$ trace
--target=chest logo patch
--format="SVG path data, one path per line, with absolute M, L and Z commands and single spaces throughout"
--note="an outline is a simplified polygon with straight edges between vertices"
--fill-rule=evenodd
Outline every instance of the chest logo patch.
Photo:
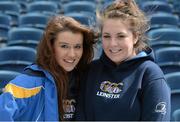
M 123 86 L 123 83 L 112 83 L 109 81 L 104 81 L 103 83 L 102 81 L 100 88 L 103 92 L 112 93 L 120 93 L 122 91 L 121 87 Z
M 75 110 L 75 106 L 76 102 L 74 99 L 65 99 L 67 100 L 63 100 L 63 108 L 65 113 L 63 117 L 65 118 L 63 119 L 69 119 L 73 118 Z
M 99 91 L 95 94 L 98 96 L 109 98 L 119 98 L 120 94 L 119 94 L 122 90 L 122 88 L 124 84 L 122 82 L 118 83 L 113 83 L 109 81 L 103 81 L 100 85 L 100 90 L 102 91 Z

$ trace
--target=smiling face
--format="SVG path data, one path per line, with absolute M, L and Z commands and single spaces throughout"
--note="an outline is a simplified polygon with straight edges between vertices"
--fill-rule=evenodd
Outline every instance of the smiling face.
M 81 32 L 74 33 L 70 31 L 65 31 L 58 33 L 58 34 L 53 46 L 54 48 L 55 54 L 55 58 L 57 62 L 64 70 L 68 72 L 73 70 L 76 66 L 81 58 L 83 53 L 83 36 Z
M 133 34 L 131 30 L 129 28 L 128 22 L 125 22 L 119 19 L 108 19 L 104 20 L 102 31 L 102 44 L 104 51 L 108 58 L 110 58 L 113 62 L 117 64 L 117 65 L 126 60 L 131 58 L 132 57 L 136 55 L 134 47 L 134 45 L 137 41 L 137 36 Z

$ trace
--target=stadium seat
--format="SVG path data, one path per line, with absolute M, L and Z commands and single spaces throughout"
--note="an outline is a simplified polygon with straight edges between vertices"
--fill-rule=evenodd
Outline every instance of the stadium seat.
M 64 5 L 64 13 L 80 12 L 83 12 L 81 11 L 86 12 L 90 12 L 94 13 L 96 9 L 96 7 L 95 3 L 87 1 L 73 1 L 75 2 L 70 2 Z
M 11 24 L 10 26 L 11 18 L 11 17 L 7 15 L 3 14 L 0 14 L 0 44 L 1 42 L 6 43 L 8 35 L 8 31 L 9 31 Z
M 0 3 L 0 12 L 11 16 L 12 18 L 12 24 L 10 25 L 15 26 L 19 25 L 18 24 L 17 21 L 18 23 L 18 18 L 20 13 L 20 9 L 21 9 L 19 4 L 17 2 L 7 1 L 3 1 L 1 2 Z
M 153 41 L 149 43 L 151 47 L 154 51 L 154 52 L 159 49 L 163 48 L 172 47 L 180 47 L 180 40 L 179 42 L 177 41 Z
M 155 60 L 161 68 L 166 75 L 168 73 L 180 71 L 180 47 L 168 47 L 166 48 L 162 48 L 155 51 Z
M 36 55 L 36 50 L 32 48 L 25 47 L 19 46 L 13 46 L 9 47 L 6 47 L 0 48 L 0 69 L 3 70 L 8 70 L 13 71 L 22 72 L 23 68 L 24 68 L 32 63 L 36 62 L 35 61 Z
M 159 65 L 163 72 L 165 74 L 177 72 L 180 72 L 180 63 L 178 62 L 166 62 L 164 63 L 160 63 Z
M 81 13 L 68 13 L 64 15 L 67 16 L 71 17 L 75 19 L 81 23 L 85 25 L 90 26 L 92 22 L 90 18 L 90 17 L 85 14 Z
M 172 90 L 180 90 L 180 70 L 179 72 L 169 73 L 165 75 L 165 77 L 167 81 L 167 83 L 171 89 Z
M 179 105 L 180 101 L 180 90 L 172 90 L 171 93 L 171 121 L 174 121 L 175 118 L 173 116 L 174 111 L 180 108 L 180 103 Z
M 141 5 L 142 10 L 148 14 L 151 14 L 159 12 L 170 13 L 172 13 L 172 9 L 170 5 L 168 3 L 161 1 L 145 1 L 147 2 L 143 2 Z
M 138 3 L 141 4 L 142 2 L 153 1 L 159 1 L 168 3 L 170 1 L 168 0 L 145 0 L 147 1 L 143 0 L 134 0 Z
M 158 63 L 171 62 L 180 62 L 180 47 L 170 47 L 166 48 L 158 49 L 155 53 L 156 62 Z
M 172 117 L 173 115 L 173 119 L 175 122 L 179 122 L 180 120 L 180 108 L 174 111 Z
M 179 0 L 171 0 L 173 8 L 173 12 L 179 15 L 180 15 L 180 4 Z
M 37 13 L 26 13 L 28 14 L 24 14 L 19 17 L 19 27 L 29 27 L 42 29 L 44 30 L 46 26 L 49 19 L 49 16 L 43 14 Z
M 54 3 L 56 2 L 46 1 L 36 1 L 34 2 L 33 2 L 28 5 L 27 11 L 28 13 L 32 13 L 36 12 L 41 13 L 43 14 L 52 16 L 57 14 L 59 9 L 58 8 L 58 4 Z
M 43 30 L 34 28 L 22 27 L 24 28 L 18 27 L 20 28 L 15 28 L 11 29 L 8 33 L 8 40 L 7 45 L 10 46 L 14 46 L 16 45 L 21 46 L 25 46 L 29 47 L 36 48 L 36 47 L 41 39 L 43 34 Z
M 168 13 L 156 13 L 149 16 L 150 19 L 151 27 L 150 29 L 153 29 L 167 27 L 178 28 L 178 23 L 179 19 L 178 16 Z
M 180 28 L 157 28 L 159 29 L 150 30 L 147 34 L 147 36 L 151 39 L 153 40 L 151 41 L 180 41 Z
M 63 0 L 38 0 L 39 3 L 40 1 L 43 2 L 52 2 L 50 3 L 54 2 L 52 3 L 57 4 L 59 12 L 60 11 L 62 11 L 62 6 Z M 37 0 L 31 0 L 31 2 L 37 2 Z

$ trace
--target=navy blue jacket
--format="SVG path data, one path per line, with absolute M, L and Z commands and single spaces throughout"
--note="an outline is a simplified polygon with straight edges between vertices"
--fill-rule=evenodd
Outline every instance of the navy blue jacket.
M 145 120 L 152 121 L 166 121 L 170 120 L 170 90 L 166 83 L 164 75 L 158 65 L 154 63 L 153 54 L 151 49 L 149 49 L 140 53 L 135 57 L 123 62 L 117 66 L 103 53 L 99 60 L 93 61 L 87 73 L 84 77 L 82 81 L 80 96 L 78 102 L 76 114 L 76 119 L 79 120 L 111 120 L 109 121 L 117 120 L 121 121 L 125 120 L 130 121 L 130 120 L 137 121 L 141 121 Z

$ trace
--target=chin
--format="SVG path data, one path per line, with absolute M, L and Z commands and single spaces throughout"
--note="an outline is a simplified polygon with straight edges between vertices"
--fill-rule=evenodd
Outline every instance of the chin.
M 64 69 L 68 72 L 70 72 L 75 68 L 68 68 L 70 69 Z
M 124 60 L 114 60 L 116 59 L 112 60 L 114 63 L 119 64 Z

